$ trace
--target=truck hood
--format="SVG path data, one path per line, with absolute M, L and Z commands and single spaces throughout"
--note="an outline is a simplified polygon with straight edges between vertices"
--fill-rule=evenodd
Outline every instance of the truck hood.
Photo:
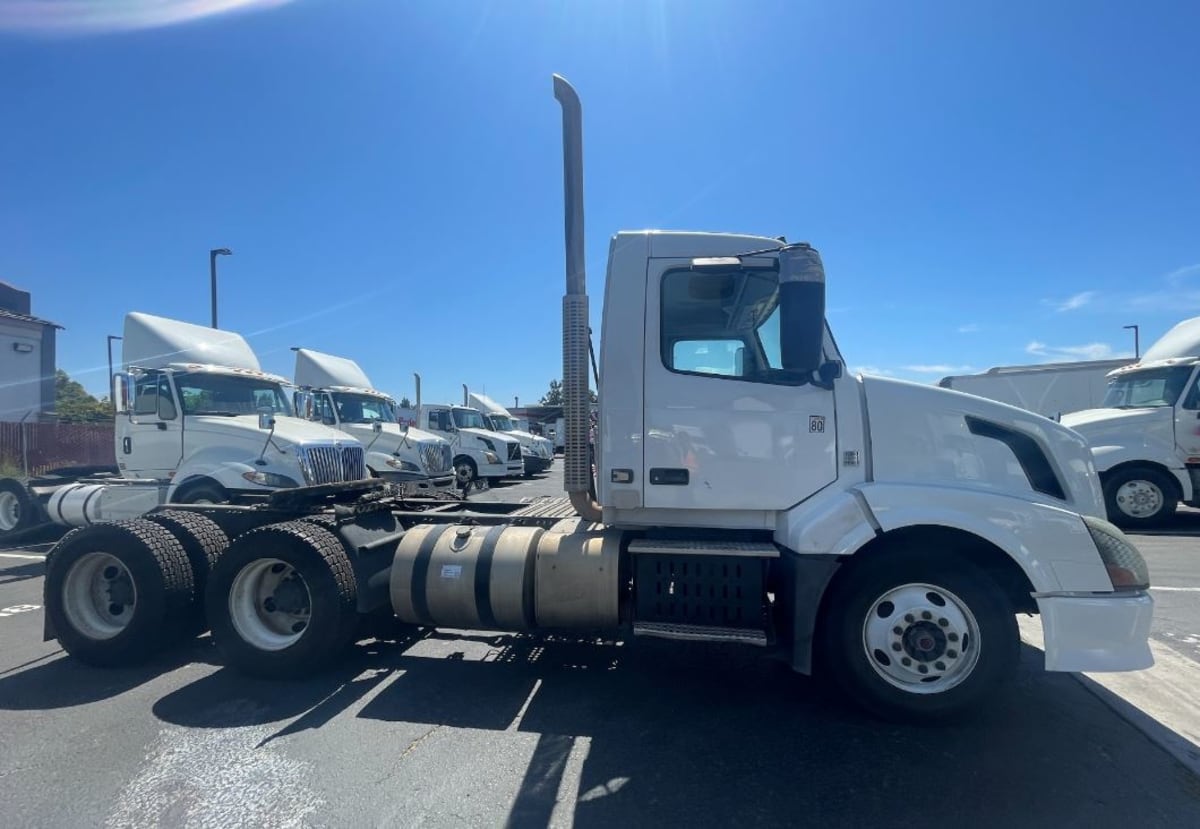
M 519 443 L 517 439 L 505 433 L 499 433 L 481 429 L 473 428 L 463 428 L 459 430 L 459 435 L 468 435 L 473 437 L 484 438 L 494 441 L 506 444 Z
M 1103 518 L 1104 508 L 1098 474 L 1087 442 L 1077 433 L 1054 421 L 1022 409 L 947 389 L 892 379 L 863 377 L 874 480 L 900 483 L 917 482 L 995 491 Z M 1048 466 L 1066 498 L 1056 496 L 1039 473 Z
M 258 428 L 258 415 L 239 415 L 234 417 L 203 415 L 188 415 L 186 429 L 191 433 L 201 432 L 207 434 L 227 436 L 231 439 L 250 440 L 265 444 L 269 432 Z M 355 438 L 343 431 L 322 424 L 288 416 L 277 416 L 273 439 L 276 444 L 353 443 Z
M 1160 432 L 1165 430 L 1173 441 L 1174 411 L 1172 407 L 1147 407 L 1126 409 L 1112 408 L 1091 409 L 1065 415 L 1061 419 L 1062 424 L 1084 436 L 1094 446 L 1105 443 L 1119 435 L 1127 442 L 1129 435 L 1151 431 Z
M 377 438 L 372 426 L 368 424 L 353 424 L 343 423 L 339 428 L 357 439 L 365 446 L 373 442 L 372 451 L 382 451 L 393 452 L 398 448 L 403 446 L 405 435 L 403 429 L 396 423 L 382 423 L 382 431 Z M 442 438 L 415 427 L 410 427 L 407 433 L 407 440 L 410 445 L 425 443 L 449 443 Z

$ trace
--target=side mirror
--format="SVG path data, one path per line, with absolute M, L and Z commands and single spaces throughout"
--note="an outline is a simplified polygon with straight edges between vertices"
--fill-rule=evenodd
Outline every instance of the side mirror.
M 380 434 L 382 431 L 382 421 L 377 418 L 372 421 L 372 431 L 376 434 Z
M 273 430 L 275 423 L 274 410 L 267 408 L 258 409 L 258 428 L 261 430 Z
M 129 375 L 123 372 L 114 374 L 112 378 L 112 387 L 110 391 L 110 398 L 117 413 L 131 416 L 132 407 L 130 403 L 129 392 L 131 385 Z
M 308 420 L 313 420 L 314 398 L 312 392 L 298 391 L 293 394 L 293 403 L 296 416 Z
M 779 253 L 780 298 L 779 302 L 781 359 L 784 369 L 808 374 L 822 367 L 825 323 L 825 275 L 819 253 L 813 248 L 804 245 L 789 248 Z

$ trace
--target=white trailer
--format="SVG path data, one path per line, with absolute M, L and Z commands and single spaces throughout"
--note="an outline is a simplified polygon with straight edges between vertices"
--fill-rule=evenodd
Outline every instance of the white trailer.
M 1068 413 L 1099 406 L 1104 399 L 1109 373 L 1134 362 L 1133 358 L 994 367 L 981 374 L 948 376 L 939 381 L 938 386 L 1016 406 L 1052 418 Z
M 343 485 L 340 504 L 326 508 L 327 490 L 282 492 L 263 508 L 198 507 L 235 538 L 215 563 L 204 600 L 215 643 L 225 662 L 247 673 L 276 677 L 309 673 L 350 643 L 361 615 L 382 610 L 413 626 L 531 632 L 608 631 L 609 635 L 743 644 L 781 658 L 799 672 L 825 671 L 855 700 L 882 716 L 915 721 L 938 720 L 984 706 L 1020 662 L 1016 613 L 1040 613 L 1048 671 L 1133 671 L 1153 664 L 1148 639 L 1153 607 L 1145 561 L 1122 531 L 1107 522 L 1094 463 L 1083 438 L 1061 424 L 985 399 L 897 380 L 845 375 L 844 358 L 825 321 L 825 271 L 816 249 L 773 236 L 643 231 L 617 233 L 610 245 L 599 348 L 599 425 L 594 462 L 589 448 L 589 306 L 584 268 L 581 113 L 575 90 L 555 76 L 555 97 L 562 103 L 565 153 L 567 276 L 563 310 L 566 499 L 530 504 L 418 501 L 386 497 L 366 484 Z M 180 562 L 174 546 L 138 527 L 88 527 L 62 541 L 48 557 L 46 582 L 47 631 L 80 659 L 127 661 L 171 640 L 172 607 L 186 608 L 187 586 L 157 562 Z M 137 582 L 136 618 L 114 636 L 98 638 L 74 621 L 107 600 L 105 584 L 94 581 L 94 555 L 108 556 L 112 576 Z
M 250 503 L 279 489 L 365 478 L 362 444 L 344 432 L 294 417 L 283 378 L 264 373 L 246 340 L 235 333 L 137 312 L 126 315 L 122 343 L 124 371 L 114 377 L 116 472 L 82 477 L 49 473 L 31 479 L 0 479 L 0 542 L 46 522 L 74 526 L 140 515 L 166 503 Z

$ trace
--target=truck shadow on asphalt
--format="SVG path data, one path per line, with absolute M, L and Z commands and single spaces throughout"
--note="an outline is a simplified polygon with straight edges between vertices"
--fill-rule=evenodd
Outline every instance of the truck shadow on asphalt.
M 1167 536 L 1171 535 L 1190 536 L 1200 536 L 1200 510 L 1189 509 L 1185 510 L 1181 509 L 1159 527 L 1152 529 L 1126 529 L 1125 531 L 1132 535 L 1144 535 Z
M 509 826 L 546 826 L 565 780 L 576 826 L 649 825 L 993 825 L 1188 825 L 1200 801 L 1200 781 L 1084 689 L 1074 677 L 1043 672 L 1040 651 L 1024 647 L 1020 672 L 1005 695 L 967 724 L 930 728 L 895 725 L 865 717 L 821 684 L 746 651 L 716 646 L 653 642 L 626 644 L 488 634 L 463 637 L 465 642 L 489 647 L 487 659 L 466 659 L 465 651 L 428 657 L 422 639 L 454 639 L 445 633 L 414 633 L 397 641 L 361 643 L 347 662 L 325 675 L 294 683 L 257 682 L 222 669 L 160 699 L 153 713 L 177 725 L 208 728 L 287 722 L 263 743 L 324 725 L 373 694 L 355 715 L 368 720 L 538 734 L 537 743 L 509 812 Z M 411 762 L 398 749 L 386 764 Z M 573 755 L 578 784 L 566 773 Z
M 122 694 L 188 664 L 212 662 L 217 659 L 210 639 L 206 637 L 190 642 L 185 646 L 163 654 L 141 665 L 123 668 L 100 668 L 88 666 L 59 650 L 14 667 L 0 673 L 0 710 L 26 711 L 49 710 L 79 706 L 102 701 Z

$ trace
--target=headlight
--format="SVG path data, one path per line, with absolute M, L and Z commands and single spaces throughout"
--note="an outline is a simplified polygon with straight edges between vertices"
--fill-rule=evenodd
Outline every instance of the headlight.
M 496 451 L 496 447 L 494 443 L 491 439 L 483 437 L 479 437 L 478 439 L 486 448 L 494 453 Z
M 1082 516 L 1084 522 L 1106 568 L 1114 590 L 1123 591 L 1146 590 L 1150 583 L 1147 564 L 1138 550 L 1116 526 L 1104 520 L 1089 516 Z
M 402 471 L 417 472 L 422 472 L 418 465 L 408 461 L 393 457 L 386 460 L 388 466 Z
M 253 470 L 242 473 L 242 477 L 249 482 L 264 486 L 276 488 L 294 488 L 299 486 L 298 482 L 287 476 L 274 473 Z
M 499 456 L 493 451 L 486 451 L 484 454 L 485 458 L 489 464 L 499 464 L 500 460 Z

